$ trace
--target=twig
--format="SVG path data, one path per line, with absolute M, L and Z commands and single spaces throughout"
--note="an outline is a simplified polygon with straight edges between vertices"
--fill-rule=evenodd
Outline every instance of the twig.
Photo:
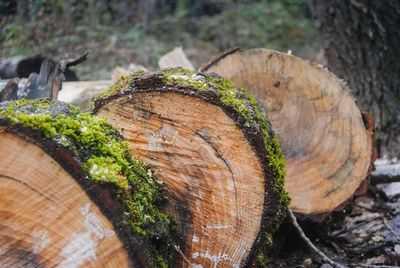
M 373 185 L 381 184 L 386 183 L 400 182 L 400 175 L 391 175 L 379 174 L 377 175 L 371 175 L 369 176 L 370 180 L 370 184 Z
M 371 251 L 376 249 L 381 248 L 387 245 L 387 243 L 378 243 L 374 244 L 367 246 L 363 248 L 354 249 L 347 247 L 347 251 L 353 254 L 359 255 L 361 254 L 365 254 Z M 364 241 L 365 243 L 365 240 Z
M 395 268 L 399 266 L 395 266 L 381 265 L 371 265 L 361 264 L 357 264 L 363 267 L 372 268 Z
M 66 60 L 66 67 L 69 67 L 77 65 L 81 63 L 86 60 L 87 60 L 87 57 L 89 53 L 87 50 L 82 56 L 78 56 L 77 58 L 71 59 Z
M 71 67 L 79 64 L 85 61 L 86 60 L 89 53 L 90 52 L 86 52 L 81 56 L 79 56 L 75 58 L 60 58 L 62 59 L 58 61 L 59 65 L 59 69 L 61 73 L 64 73 L 68 67 Z
M 179 246 L 176 245 L 174 246 L 176 250 L 189 265 L 190 266 L 192 266 L 192 264 L 188 258 L 187 259 L 184 253 L 183 253 Z
M 288 214 L 293 225 L 300 235 L 301 237 L 306 243 L 310 249 L 311 249 L 321 257 L 321 259 L 336 268 L 347 268 L 347 266 L 345 266 L 339 263 L 334 261 L 331 259 L 315 246 L 305 234 L 297 222 L 296 218 L 291 210 L 289 206 L 287 208 L 287 214 Z
M 385 219 L 381 220 L 383 221 L 383 223 L 388 230 L 396 237 L 396 239 L 400 241 L 400 237 L 393 228 L 389 225 Z

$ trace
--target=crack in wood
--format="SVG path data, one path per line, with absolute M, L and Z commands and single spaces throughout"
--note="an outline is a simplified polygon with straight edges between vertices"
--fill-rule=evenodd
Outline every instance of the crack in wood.
M 38 190 L 31 186 L 25 182 L 17 178 L 3 174 L 0 173 L 0 178 L 2 177 L 6 179 L 9 179 L 18 183 L 22 184 L 46 199 L 54 203 L 57 203 L 49 197 L 48 197 Z
M 134 109 L 137 110 L 141 111 L 146 114 L 149 118 L 152 116 L 156 116 L 160 119 L 170 122 L 174 122 L 174 120 L 172 120 L 172 119 L 161 116 L 161 114 L 154 112 L 139 106 L 134 106 Z M 149 121 L 148 119 L 147 121 Z
M 225 158 L 220 154 L 218 150 L 208 138 L 196 131 L 195 134 L 207 143 L 214 151 L 216 155 L 219 159 L 221 159 L 228 169 L 230 171 L 235 190 L 235 196 L 236 214 L 236 227 L 239 226 L 238 204 L 237 187 L 235 177 L 231 168 L 229 164 Z

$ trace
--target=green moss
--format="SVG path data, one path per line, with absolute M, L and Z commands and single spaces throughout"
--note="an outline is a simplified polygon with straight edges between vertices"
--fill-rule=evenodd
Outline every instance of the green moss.
M 273 190 L 279 202 L 279 208 L 276 217 L 276 221 L 273 226 L 266 230 L 264 242 L 257 254 L 259 260 L 266 260 L 265 256 L 266 249 L 270 247 L 272 242 L 272 234 L 275 232 L 286 215 L 286 208 L 289 204 L 290 200 L 284 189 L 285 179 L 285 161 L 280 149 L 278 140 L 271 130 L 265 109 L 256 100 L 243 89 L 236 89 L 234 85 L 231 81 L 218 77 L 214 77 L 200 73 L 198 73 L 180 68 L 175 68 L 161 71 L 150 75 L 155 75 L 161 82 L 160 86 L 178 86 L 180 85 L 188 87 L 196 91 L 211 91 L 216 92 L 222 104 L 235 110 L 245 119 L 244 126 L 247 128 L 257 127 L 263 133 L 265 149 L 265 159 L 271 171 L 274 178 L 273 185 Z M 105 99 L 111 94 L 127 90 L 135 90 L 143 86 L 136 88 L 135 83 L 143 77 L 133 77 L 130 83 L 128 78 L 120 82 L 108 92 L 98 98 L 98 100 Z
M 253 126 L 253 117 L 250 112 L 247 106 L 246 100 L 242 98 L 240 92 L 234 88 L 234 84 L 230 81 L 226 79 L 220 78 L 216 78 L 206 75 L 196 73 L 192 71 L 187 70 L 181 68 L 171 69 L 159 73 L 162 77 L 164 84 L 179 84 L 188 86 L 195 90 L 214 90 L 219 93 L 221 102 L 227 105 L 230 105 L 244 117 L 245 117 L 248 123 L 247 127 Z
M 98 95 L 95 99 L 101 99 L 106 97 L 112 94 L 113 93 L 121 91 L 121 90 L 129 85 L 131 81 L 134 76 L 134 74 L 131 75 L 121 76 L 119 79 L 110 89 L 103 93 Z M 136 74 L 142 75 L 145 73 L 143 72 L 139 72 Z M 88 107 L 89 109 L 92 107 Z
M 257 254 L 258 261 L 262 266 L 267 260 L 266 253 L 268 248 L 272 247 L 272 234 L 278 229 L 280 224 L 286 216 L 286 209 L 291 201 L 284 188 L 286 171 L 285 170 L 285 160 L 282 154 L 276 135 L 271 131 L 266 112 L 260 103 L 243 89 L 237 90 L 231 81 L 221 78 L 216 78 L 202 74 L 197 73 L 179 68 L 163 71 L 160 73 L 165 84 L 182 85 L 188 86 L 195 90 L 213 90 L 218 92 L 220 101 L 224 104 L 231 106 L 241 115 L 246 119 L 245 127 L 249 127 L 258 126 L 263 134 L 266 153 L 265 158 L 271 171 L 275 179 L 273 183 L 273 189 L 276 195 L 279 199 L 279 209 L 276 218 L 276 223 L 265 232 L 265 238 Z
M 118 92 L 130 86 L 133 78 L 147 74 L 149 72 L 143 71 L 139 71 L 132 74 L 126 75 L 122 75 L 117 81 L 110 89 L 103 93 L 96 96 L 95 100 L 102 99 L 103 99 L 114 93 Z M 88 108 L 90 111 L 93 107 L 94 103 L 92 103 Z
M 257 256 L 258 263 L 262 266 L 264 266 L 266 263 L 265 257 L 267 256 L 263 255 L 265 254 L 259 253 Z
M 285 178 L 285 160 L 281 152 L 277 138 L 270 129 L 268 120 L 265 112 L 263 112 L 263 107 L 257 102 L 255 98 L 242 89 L 237 90 L 232 82 L 223 78 L 216 78 L 180 68 L 175 68 L 162 71 L 158 73 L 161 77 L 164 83 L 168 85 L 184 85 L 198 91 L 205 90 L 214 90 L 219 94 L 219 98 L 222 103 L 233 107 L 246 120 L 245 127 L 251 127 L 258 125 L 264 135 L 264 141 L 266 152 L 266 160 L 275 178 L 274 185 L 274 189 L 276 193 L 280 198 L 279 202 L 280 206 L 277 217 L 279 223 L 283 220 L 286 214 L 286 207 L 290 204 L 290 199 L 284 190 Z M 248 107 L 252 105 L 253 112 Z M 135 87 L 132 82 L 132 87 Z
M 264 239 L 264 240 L 258 251 L 257 255 L 257 259 L 259 266 L 265 266 L 268 260 L 268 257 L 266 253 L 272 246 L 273 242 L 273 238 L 271 233 L 270 232 L 266 232 Z
M 115 198 L 120 204 L 124 212 L 124 220 L 131 228 L 134 236 L 139 244 L 148 250 L 149 266 L 164 266 L 171 262 L 173 239 L 176 228 L 172 218 L 162 213 L 159 206 L 163 201 L 160 186 L 152 176 L 148 166 L 131 157 L 128 143 L 123 141 L 121 135 L 104 119 L 89 114 L 71 106 L 67 106 L 57 102 L 46 100 L 21 100 L 4 103 L 0 106 L 0 115 L 12 124 L 22 124 L 40 132 L 44 138 L 54 140 L 64 147 L 69 147 L 87 174 L 87 179 L 94 183 L 107 184 L 114 188 Z M 128 82 L 128 78 L 120 83 L 121 85 Z M 58 111 L 53 114 L 49 111 Z M 165 250 L 168 246 L 171 251 Z
M 284 189 L 286 171 L 285 170 L 285 160 L 283 156 L 277 139 L 270 129 L 268 120 L 265 112 L 261 112 L 264 108 L 257 102 L 255 98 L 242 89 L 237 90 L 232 82 L 223 78 L 216 78 L 180 68 L 176 68 L 160 72 L 165 84 L 180 84 L 188 86 L 196 90 L 214 90 L 219 93 L 219 97 L 221 102 L 232 107 L 246 119 L 245 127 L 251 127 L 258 124 L 264 136 L 264 141 L 266 152 L 266 159 L 270 168 L 273 173 L 275 178 L 274 185 L 274 190 L 280 198 L 279 202 L 280 206 L 277 218 L 279 223 L 286 217 L 286 207 L 290 204 L 290 199 Z M 251 105 L 255 112 L 250 111 L 248 104 Z

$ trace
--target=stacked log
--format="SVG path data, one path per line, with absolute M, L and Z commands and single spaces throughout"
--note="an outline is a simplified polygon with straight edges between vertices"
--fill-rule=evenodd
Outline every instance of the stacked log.
M 103 266 L 244 267 L 263 263 L 268 254 L 266 250 L 272 243 L 272 236 L 284 217 L 289 201 L 285 188 L 292 200 L 291 207 L 297 214 L 320 220 L 333 211 L 340 209 L 352 196 L 365 190 L 366 178 L 373 161 L 373 119 L 358 110 L 345 85 L 325 69 L 289 55 L 263 49 L 244 51 L 235 49 L 216 58 L 201 69 L 211 74 L 199 73 L 179 68 L 152 73 L 141 72 L 123 77 L 107 92 L 97 97 L 89 114 L 61 102 L 46 100 L 26 100 L 0 103 L 0 247 L 0 266 L 97 267 Z M 212 72 L 233 80 L 237 87 L 231 82 Z M 242 88 L 259 98 L 259 102 Z
M 243 87 L 251 94 L 258 98 L 265 107 L 268 113 L 268 117 L 277 136 L 287 163 L 287 171 L 285 188 L 292 200 L 291 207 L 294 212 L 321 221 L 334 210 L 342 210 L 347 201 L 355 194 L 365 192 L 367 183 L 366 179 L 372 168 L 372 164 L 376 157 L 373 147 L 374 134 L 373 129 L 374 125 L 372 117 L 359 111 L 345 84 L 326 69 L 294 56 L 266 49 L 241 50 L 234 48 L 218 56 L 202 67 L 201 71 L 215 73 L 233 81 L 238 87 Z
M 23 100 L 0 104 L 0 258 L 0 267 L 139 267 L 172 265 L 173 259 L 176 229 L 173 219 L 162 212 L 163 199 L 159 184 L 150 175 L 148 166 L 131 157 L 126 144 L 118 132 L 103 120 L 60 102 L 44 100 L 39 101 Z
M 133 155 L 152 165 L 152 170 L 158 179 L 163 180 L 169 202 L 167 206 L 169 212 L 177 219 L 179 232 L 181 239 L 179 246 L 181 257 L 176 264 L 181 268 L 199 264 L 204 267 L 219 266 L 246 266 L 255 263 L 257 259 L 262 260 L 266 244 L 271 243 L 271 235 L 283 217 L 288 200 L 283 190 L 284 180 L 284 161 L 275 136 L 271 130 L 262 107 L 249 95 L 243 90 L 237 90 L 230 81 L 178 68 L 159 72 L 122 78 L 110 91 L 96 99 L 92 112 L 109 120 L 112 125 L 120 130 L 125 139 L 130 143 Z

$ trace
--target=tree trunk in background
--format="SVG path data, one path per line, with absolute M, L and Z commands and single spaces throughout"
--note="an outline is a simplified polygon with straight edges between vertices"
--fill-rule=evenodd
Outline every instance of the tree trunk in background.
M 355 0 L 348 1 L 334 0 L 326 1 L 308 0 L 314 18 L 315 24 L 319 31 L 329 69 L 348 82 L 360 109 L 372 114 L 376 121 L 376 126 L 378 131 L 377 142 L 378 151 L 380 156 L 399 157 L 400 153 L 400 70 L 400 1 L 378 0 L 367 0 L 363 1 Z

